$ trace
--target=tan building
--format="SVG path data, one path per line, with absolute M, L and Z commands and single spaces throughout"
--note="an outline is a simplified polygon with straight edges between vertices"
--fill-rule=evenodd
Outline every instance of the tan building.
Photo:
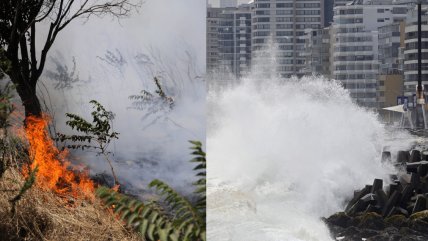
M 380 109 L 381 108 L 397 105 L 397 97 L 404 95 L 403 57 L 403 53 L 405 45 L 405 21 L 400 21 L 402 22 L 395 23 L 379 28 L 379 45 L 380 73 L 378 81 L 379 87 L 379 94 L 378 99 Z
M 379 101 L 381 106 L 383 107 L 387 107 L 397 105 L 397 97 L 403 95 L 403 86 L 404 82 L 403 75 L 401 74 L 389 74 L 385 75 L 380 75 L 379 78 L 379 95 L 380 93 Z

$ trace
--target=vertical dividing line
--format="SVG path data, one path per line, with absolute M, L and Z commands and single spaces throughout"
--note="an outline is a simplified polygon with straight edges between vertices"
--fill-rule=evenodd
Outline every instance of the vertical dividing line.
M 419 1 L 418 6 L 418 88 L 418 92 L 421 92 L 422 90 L 422 68 L 421 57 L 422 53 L 421 48 L 422 43 L 421 38 L 422 40 L 421 19 L 421 4 Z

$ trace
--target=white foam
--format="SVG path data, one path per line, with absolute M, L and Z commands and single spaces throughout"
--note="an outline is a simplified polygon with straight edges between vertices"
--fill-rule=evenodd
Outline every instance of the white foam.
M 208 128 L 207 146 L 209 163 L 208 170 L 208 240 L 316 240 L 320 241 L 331 240 L 328 230 L 320 218 L 342 210 L 346 199 L 351 197 L 353 191 L 373 182 L 373 178 L 385 178 L 392 170 L 380 164 L 380 155 L 387 138 L 392 150 L 409 145 L 409 141 L 401 139 L 399 143 L 391 143 L 391 133 L 386 133 L 384 126 L 377 119 L 377 115 L 355 105 L 339 83 L 319 77 L 305 77 L 299 80 L 295 78 L 282 81 L 274 75 L 265 79 L 250 74 L 237 85 L 209 93 L 208 102 L 210 116 Z

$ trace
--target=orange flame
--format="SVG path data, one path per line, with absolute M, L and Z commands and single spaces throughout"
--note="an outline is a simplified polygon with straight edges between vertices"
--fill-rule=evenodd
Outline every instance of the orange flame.
M 92 198 L 94 191 L 94 183 L 89 178 L 87 172 L 76 172 L 76 170 L 70 170 L 70 163 L 66 158 L 69 152 L 65 151 L 59 151 L 54 144 L 47 131 L 47 127 L 50 119 L 47 115 L 43 115 L 43 118 L 31 116 L 27 118 L 26 123 L 25 135 L 29 142 L 30 150 L 29 150 L 31 161 L 32 159 L 31 170 L 38 166 L 38 171 L 36 179 L 37 185 L 43 189 L 52 190 L 57 193 L 63 195 L 70 194 L 76 197 L 81 197 Z

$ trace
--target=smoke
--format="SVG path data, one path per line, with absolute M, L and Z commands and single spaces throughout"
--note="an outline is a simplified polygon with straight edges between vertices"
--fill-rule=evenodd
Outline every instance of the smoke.
M 387 180 L 388 173 L 393 173 L 393 168 L 380 164 L 380 156 L 383 146 L 388 145 L 392 153 L 411 144 L 407 134 L 401 133 L 389 133 L 379 121 L 377 115 L 356 105 L 338 82 L 314 76 L 301 78 L 281 79 L 274 73 L 263 78 L 256 66 L 253 71 L 238 84 L 228 87 L 218 88 L 222 91 L 209 90 L 208 99 L 208 113 L 216 113 L 208 117 L 207 142 L 209 166 L 208 175 L 208 239 L 221 240 L 330 240 L 329 232 L 320 218 L 342 210 L 346 199 L 350 198 L 355 190 L 371 183 L 375 177 Z M 395 140 L 398 135 L 405 140 Z
M 39 93 L 54 118 L 56 129 L 60 132 L 70 133 L 70 129 L 65 126 L 65 113 L 70 112 L 89 118 L 92 109 L 88 101 L 95 99 L 116 115 L 113 124 L 114 130 L 120 133 L 119 138 L 112 146 L 114 165 L 120 182 L 127 184 L 128 188 L 142 189 L 155 177 L 172 184 L 172 186 L 188 193 L 194 174 L 192 170 L 193 165 L 187 162 L 191 159 L 188 140 L 199 140 L 205 143 L 205 83 L 204 79 L 205 61 L 205 18 L 206 6 L 204 2 L 199 0 L 176 1 L 172 0 L 149 0 L 144 2 L 139 12 L 119 21 L 108 18 L 99 18 L 81 19 L 74 22 L 61 32 L 49 54 L 47 66 L 38 87 Z M 139 94 L 143 89 L 154 94 L 157 89 L 153 77 L 158 77 L 165 93 L 174 99 L 174 109 L 167 111 L 162 109 L 157 111 L 147 106 L 135 109 L 130 96 Z M 85 152 L 74 152 L 76 160 L 89 166 L 92 174 L 104 172 L 109 175 L 109 168 L 105 161 L 93 154 Z M 40 32 L 38 39 L 41 46 L 48 22 Z

